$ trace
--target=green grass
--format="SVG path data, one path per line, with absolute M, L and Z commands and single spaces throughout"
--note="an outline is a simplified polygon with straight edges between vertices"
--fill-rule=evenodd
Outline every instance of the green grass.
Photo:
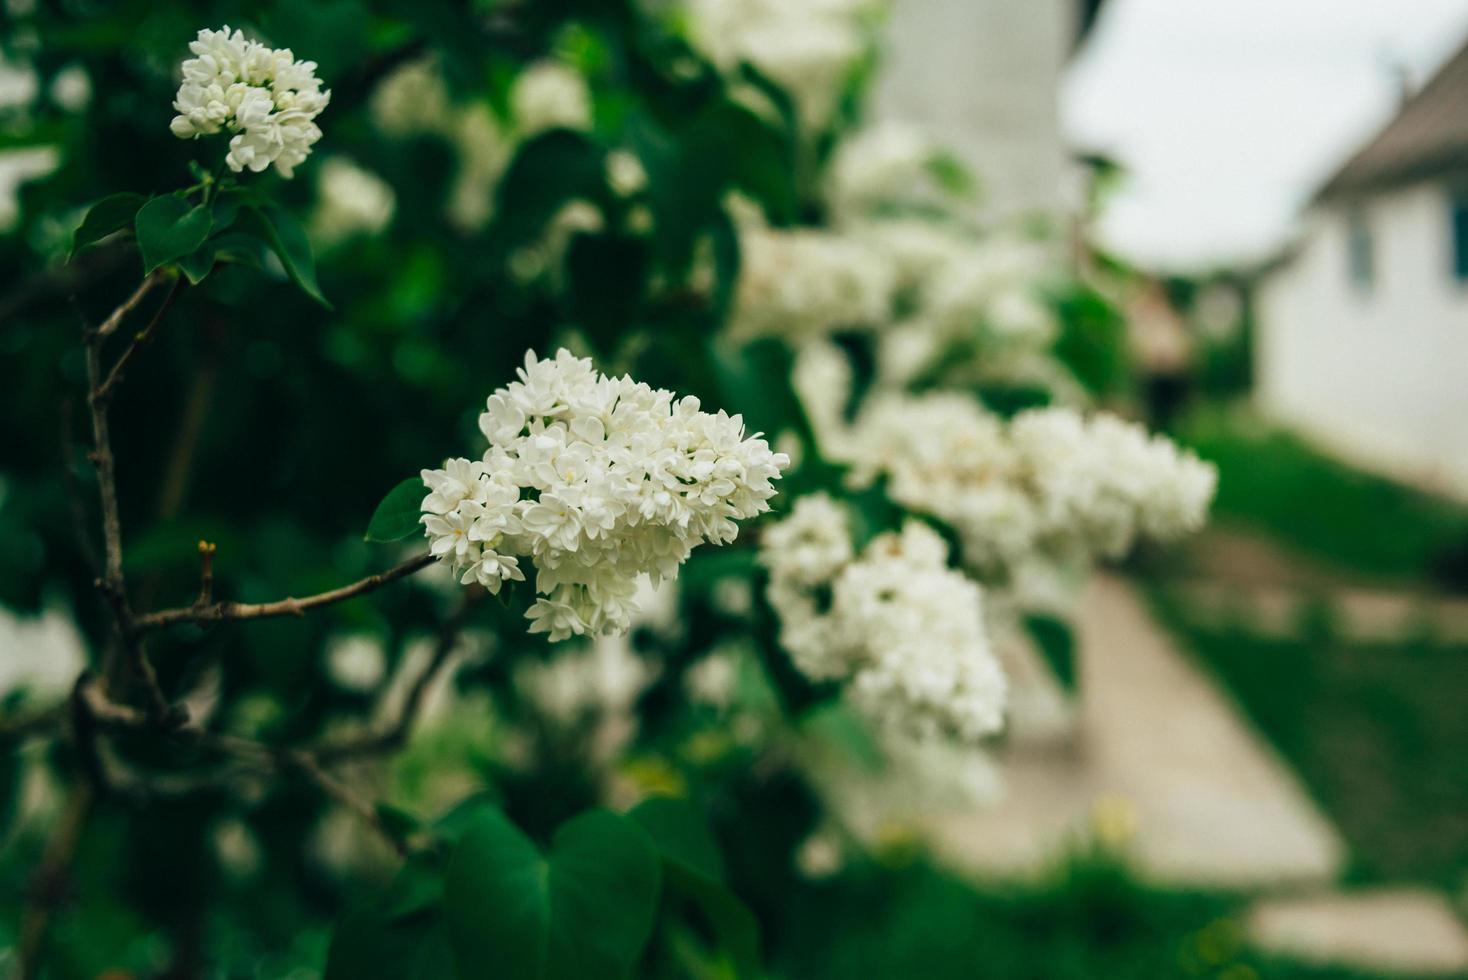
M 1154 890 L 1137 883 L 1119 864 L 1094 857 L 1077 861 L 1047 884 L 1021 889 L 979 889 L 922 863 L 900 870 L 861 866 L 827 882 L 800 887 L 786 901 L 788 913 L 779 930 L 791 941 L 776 953 L 774 977 L 805 980 L 846 980 L 850 978 L 954 980 L 988 977 L 1010 980 L 1117 980 L 1204 977 L 1220 980 L 1349 980 L 1362 974 L 1309 968 L 1264 957 L 1245 946 L 1238 899 L 1226 895 Z
M 1248 424 L 1236 415 L 1209 412 L 1192 419 L 1179 435 L 1182 440 L 1220 468 L 1220 483 L 1214 513 L 1217 519 L 1241 522 L 1276 536 L 1281 542 L 1348 570 L 1380 578 L 1418 580 L 1435 577 L 1444 584 L 1461 586 L 1468 577 L 1468 509 L 1348 467 L 1288 433 Z
M 1353 876 L 1372 881 L 1416 881 L 1441 886 L 1456 894 L 1468 880 L 1468 658 L 1468 648 L 1418 638 L 1393 644 L 1348 642 L 1332 633 L 1324 610 L 1308 618 L 1297 638 L 1263 638 L 1239 624 L 1205 627 L 1191 620 L 1184 604 L 1160 589 L 1153 591 L 1160 616 L 1217 675 L 1253 721 L 1289 761 L 1343 833 L 1352 851 Z

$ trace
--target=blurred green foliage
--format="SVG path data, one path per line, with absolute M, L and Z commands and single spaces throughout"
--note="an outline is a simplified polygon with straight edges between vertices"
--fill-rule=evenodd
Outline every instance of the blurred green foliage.
M 1462 692 L 1468 689 L 1468 649 L 1424 634 L 1395 643 L 1355 641 L 1338 633 L 1329 604 L 1317 606 L 1294 636 L 1264 636 L 1242 614 L 1222 623 L 1203 623 L 1192 613 L 1185 598 L 1160 585 L 1153 590 L 1155 608 L 1236 697 L 1249 716 L 1289 761 L 1343 832 L 1351 849 L 1353 875 L 1374 882 L 1420 881 L 1456 892 L 1468 878 L 1468 787 L 1464 761 L 1468 756 L 1468 717 L 1462 710 Z
M 1343 464 L 1294 435 L 1268 427 L 1236 411 L 1220 409 L 1198 413 L 1178 435 L 1203 458 L 1217 463 L 1221 475 L 1213 512 L 1220 521 L 1232 520 L 1264 530 L 1287 544 L 1353 572 L 1385 579 L 1415 583 L 1435 577 L 1444 586 L 1460 590 L 1467 581 L 1461 557 L 1468 547 L 1468 509 Z

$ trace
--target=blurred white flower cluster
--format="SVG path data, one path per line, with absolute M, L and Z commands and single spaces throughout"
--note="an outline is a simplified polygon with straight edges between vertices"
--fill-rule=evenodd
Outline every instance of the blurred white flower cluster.
M 835 150 L 826 178 L 825 196 L 837 223 L 848 217 L 944 208 L 949 202 L 949 194 L 937 178 L 934 166 L 940 155 L 936 147 L 918 130 L 898 123 L 888 122 L 865 129 L 845 138 Z
M 332 156 L 319 167 L 318 202 L 312 221 L 312 236 L 324 245 L 337 244 L 359 234 L 378 234 L 390 223 L 396 208 L 396 196 L 392 188 L 379 176 L 342 157 Z
M 497 591 L 504 580 L 523 580 L 519 558 L 529 558 L 535 566 L 538 598 L 528 613 L 532 632 L 547 632 L 553 641 L 581 634 L 623 633 L 630 624 L 639 574 L 648 574 L 654 583 L 674 577 L 693 547 L 701 542 L 730 543 L 738 535 L 737 521 L 763 513 L 789 457 L 771 451 L 764 438 L 746 437 L 741 416 L 701 411 L 699 400 L 597 372 L 589 358 L 576 358 L 563 348 L 554 359 L 539 360 L 530 351 L 517 381 L 493 393 L 479 424 L 490 445 L 480 460 L 456 459 L 421 475 L 430 492 L 423 502 L 423 521 L 433 554 L 452 566 L 462 581 Z
M 884 475 L 890 499 L 912 510 L 933 515 L 951 525 L 961 538 L 964 562 L 976 571 L 1003 576 L 1037 561 L 1053 563 L 1122 556 L 1141 537 L 1166 542 L 1201 528 L 1216 486 L 1216 469 L 1162 436 L 1151 436 L 1140 426 L 1103 413 L 1087 419 L 1068 407 L 1029 410 L 1006 422 L 982 408 L 971 396 L 952 391 L 918 396 L 889 393 L 873 397 L 841 440 L 837 452 L 853 466 L 853 478 L 860 484 Z
M 743 221 L 740 233 L 741 267 L 729 330 L 737 336 L 783 336 L 795 342 L 843 329 L 876 327 L 888 322 L 894 284 L 891 266 L 881 255 L 858 240 L 828 231 L 807 228 L 775 229 L 754 221 Z
M 228 131 L 234 133 L 225 161 L 232 170 L 261 172 L 273 163 L 283 176 L 291 178 L 294 168 L 303 162 L 322 133 L 314 121 L 330 100 L 330 91 L 322 91 L 314 62 L 296 60 L 290 49 L 274 49 L 246 39 L 243 33 L 225 26 L 221 31 L 201 30 L 189 47 L 194 56 L 182 63 L 183 80 L 173 105 L 178 114 L 171 122 L 171 131 L 182 139 Z
M 800 498 L 788 518 L 766 529 L 760 559 L 770 572 L 768 596 L 781 621 L 781 641 L 798 668 L 813 680 L 840 680 L 858 709 L 881 724 L 918 735 L 947 734 L 972 743 L 1002 727 L 1007 682 L 984 633 L 980 587 L 947 565 L 948 547 L 941 537 L 925 524 L 909 519 L 900 532 L 878 535 L 858 556 L 853 553 L 847 512 L 823 493 Z
M 592 117 L 591 96 L 586 81 L 580 73 L 570 66 L 548 59 L 529 64 L 517 77 L 510 92 L 510 103 L 514 120 L 522 135 L 529 136 L 553 128 L 580 130 L 590 128 Z
M 691 39 L 720 69 L 733 75 L 746 62 L 783 88 L 793 101 L 802 126 L 812 135 L 829 127 L 857 63 L 869 48 L 863 23 L 878 5 L 871 0 L 688 0 L 687 11 Z

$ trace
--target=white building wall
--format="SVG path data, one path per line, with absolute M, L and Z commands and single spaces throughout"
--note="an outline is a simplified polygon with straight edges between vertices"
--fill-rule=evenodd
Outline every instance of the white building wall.
M 875 118 L 914 124 L 944 144 L 969 166 L 980 184 L 983 214 L 993 219 L 1063 214 L 1071 172 L 1060 129 L 1059 84 L 1075 32 L 1075 0 L 893 0 L 888 17 L 874 106 Z
M 1371 198 L 1362 206 L 1374 238 L 1375 272 L 1373 287 L 1363 292 L 1350 282 L 1348 256 L 1349 212 L 1339 208 L 1323 209 L 1311 214 L 1301 253 L 1267 282 L 1260 296 L 1260 327 L 1256 353 L 1259 403 L 1266 412 L 1359 463 L 1468 498 L 1468 286 L 1454 281 L 1448 186 L 1426 183 Z

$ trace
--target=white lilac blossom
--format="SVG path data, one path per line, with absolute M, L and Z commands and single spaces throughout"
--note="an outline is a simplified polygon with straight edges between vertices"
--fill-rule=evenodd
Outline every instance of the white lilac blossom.
M 688 23 L 692 41 L 723 71 L 734 75 L 742 64 L 748 63 L 786 90 L 793 101 L 803 127 L 811 134 L 828 129 L 853 69 L 868 47 L 862 21 L 875 5 L 869 0 L 688 0 Z
M 494 198 L 500 180 L 512 156 L 516 144 L 492 110 L 481 102 L 453 103 L 439 67 L 433 59 L 420 59 L 395 70 L 376 87 L 369 104 L 376 126 L 390 136 L 403 137 L 421 134 L 437 135 L 453 145 L 458 154 L 458 167 L 446 206 L 447 218 L 459 229 L 470 232 L 482 228 L 493 215 Z
M 781 641 L 799 670 L 816 681 L 839 681 L 859 711 L 886 727 L 919 735 L 945 734 L 974 743 L 1002 727 L 1006 692 L 1005 679 L 984 632 L 980 587 L 947 565 L 948 547 L 937 533 L 917 520 L 909 520 L 899 533 L 882 533 L 854 556 L 847 513 L 827 496 L 818 494 L 800 498 L 787 519 L 772 526 L 762 541 L 760 557 L 770 574 L 768 597 L 781 622 Z
M 576 358 L 563 348 L 552 360 L 528 354 L 518 380 L 492 394 L 479 424 L 490 445 L 480 460 L 450 459 L 442 470 L 424 470 L 423 522 L 434 555 L 451 566 L 464 584 L 477 583 L 496 593 L 505 580 L 524 580 L 523 559 L 533 566 L 538 597 L 528 614 L 531 630 L 560 641 L 573 635 L 625 633 L 636 610 L 637 577 L 647 574 L 655 584 L 674 577 L 694 546 L 704 542 L 728 544 L 738 535 L 737 521 L 764 513 L 788 457 L 771 451 L 764 438 L 746 436 L 741 416 L 701 411 L 699 399 L 598 373 L 589 358 Z
M 1216 469 L 1162 436 L 1151 436 L 1140 426 L 1103 413 L 1087 419 L 1071 409 L 1051 408 L 1025 411 L 1006 423 L 966 395 L 952 392 L 913 396 L 885 393 L 871 399 L 833 453 L 851 463 L 857 484 L 884 476 L 889 497 L 906 508 L 939 518 L 954 528 L 962 543 L 964 563 L 982 573 L 1007 578 L 1033 561 L 1070 562 L 1122 556 L 1140 537 L 1166 542 L 1197 530 L 1204 523 L 1216 484 Z
M 826 180 L 826 196 L 837 222 L 856 216 L 890 215 L 916 210 L 929 211 L 943 207 L 949 198 L 934 174 L 933 162 L 939 155 L 934 145 L 917 130 L 895 122 L 889 122 L 866 129 L 843 140 L 834 154 Z
M 527 66 L 515 80 L 510 93 L 511 112 L 521 134 L 530 135 L 554 128 L 581 130 L 590 128 L 592 117 L 591 96 L 585 80 L 575 69 L 552 60 L 543 60 Z
M 342 157 L 330 157 L 319 167 L 319 196 L 311 227 L 314 237 L 324 244 L 335 244 L 361 234 L 375 234 L 381 232 L 391 220 L 395 210 L 396 198 L 391 186 L 375 174 Z
M 261 172 L 272 164 L 288 179 L 322 134 L 314 120 L 328 104 L 331 92 L 322 90 L 314 62 L 296 60 L 290 49 L 274 49 L 246 38 L 242 32 L 225 26 L 221 31 L 201 30 L 189 47 L 194 56 L 182 63 L 183 80 L 176 96 L 171 131 L 180 138 L 193 138 L 227 131 L 233 134 L 225 161 L 232 170 Z
M 776 335 L 797 341 L 843 329 L 878 327 L 889 320 L 895 282 L 890 264 L 862 242 L 835 233 L 810 229 L 775 229 L 747 222 L 740 232 L 741 265 L 730 328 L 738 336 Z

